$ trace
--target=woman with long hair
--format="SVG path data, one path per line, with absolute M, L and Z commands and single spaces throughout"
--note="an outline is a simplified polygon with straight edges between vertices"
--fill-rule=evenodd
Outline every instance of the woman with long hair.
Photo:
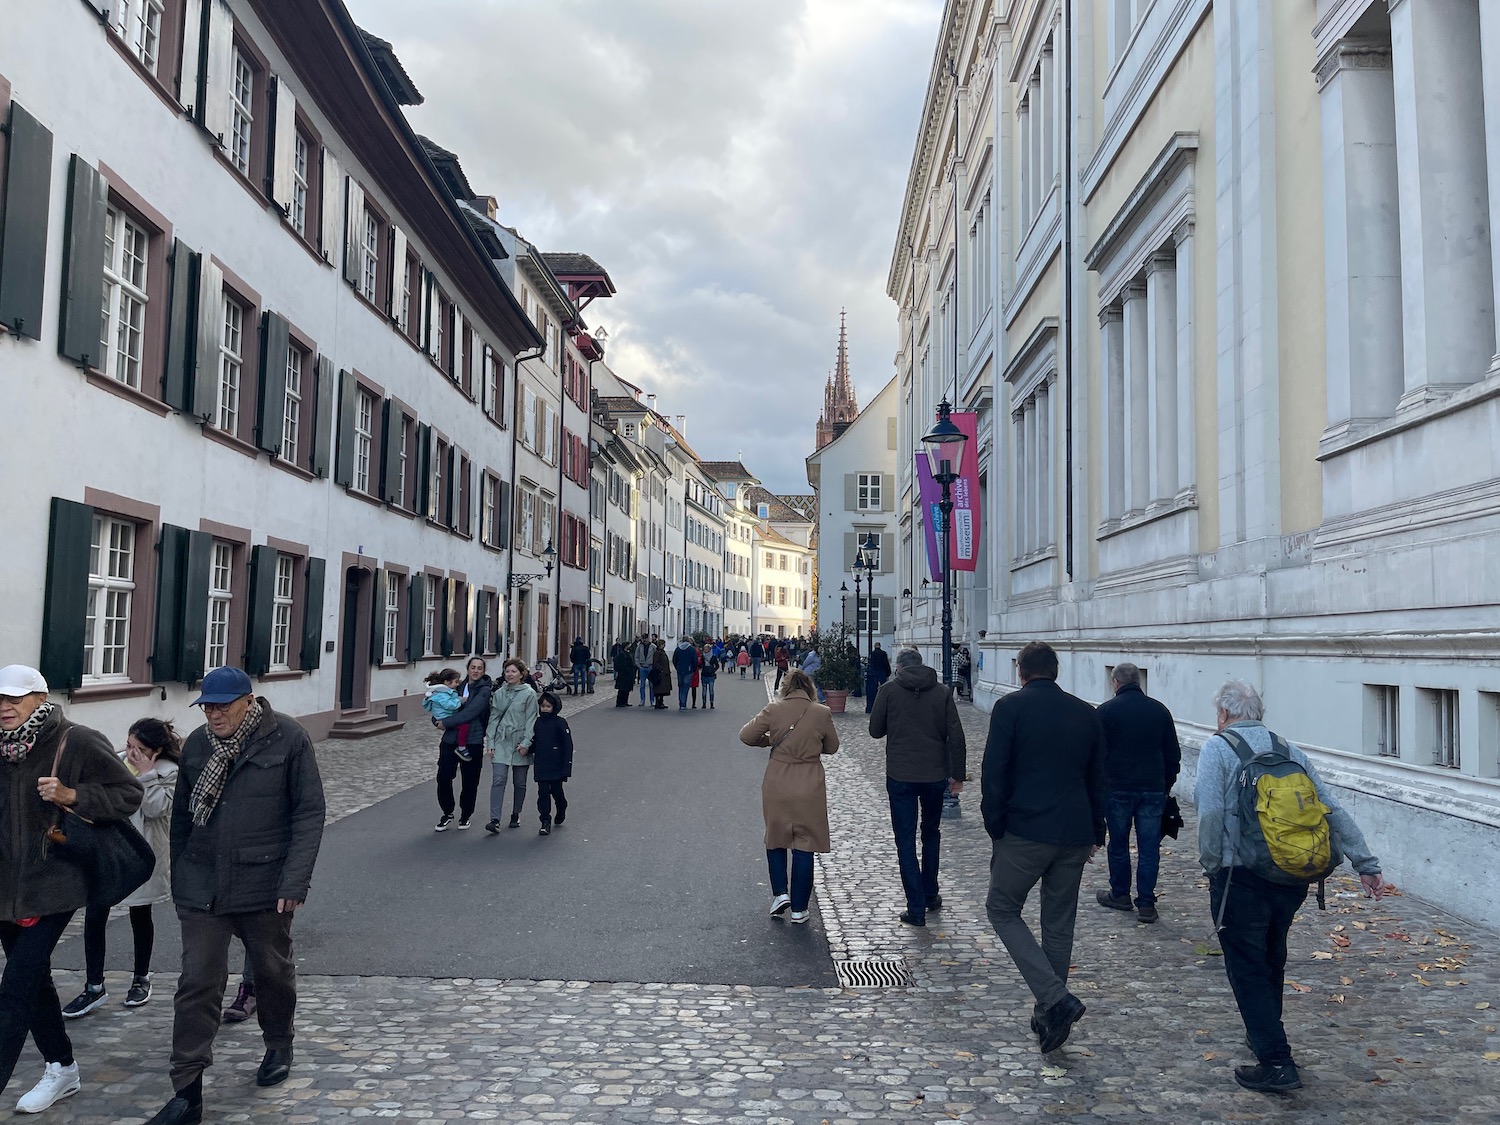
M 440 742 L 437 778 L 437 793 L 441 814 L 435 830 L 441 832 L 450 827 L 455 809 L 453 782 L 456 775 L 460 780 L 460 792 L 457 804 L 460 830 L 469 828 L 476 805 L 478 788 L 483 766 L 482 748 L 489 719 L 493 685 L 486 673 L 488 666 L 482 657 L 472 656 L 467 663 L 465 676 L 456 689 L 460 703 L 457 710 L 440 717 L 434 712 L 433 724 L 444 731 Z
M 519 828 L 521 810 L 524 803 L 534 730 L 538 714 L 538 693 L 531 683 L 529 671 L 524 662 L 514 657 L 504 661 L 501 681 L 492 694 L 488 729 L 484 741 L 485 754 L 492 759 L 492 778 L 490 796 L 491 817 L 485 828 L 492 835 L 499 831 L 507 784 L 514 786 L 509 828 Z

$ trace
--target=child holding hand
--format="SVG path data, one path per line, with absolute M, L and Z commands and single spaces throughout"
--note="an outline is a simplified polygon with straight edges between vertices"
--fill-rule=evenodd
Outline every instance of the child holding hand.
M 423 681 L 430 687 L 424 694 L 422 706 L 435 720 L 445 719 L 457 712 L 464 705 L 458 689 L 464 678 L 463 674 L 452 668 L 444 668 L 427 676 Z M 462 762 L 472 761 L 472 756 L 461 738 L 455 748 L 455 754 Z

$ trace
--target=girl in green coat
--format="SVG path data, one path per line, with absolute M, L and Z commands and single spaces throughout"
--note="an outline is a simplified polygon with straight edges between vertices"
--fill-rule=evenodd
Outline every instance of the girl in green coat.
M 525 797 L 534 727 L 538 714 L 538 696 L 531 684 L 529 670 L 521 660 L 513 658 L 503 662 L 501 682 L 492 693 L 489 722 L 485 739 L 485 755 L 492 759 L 491 818 L 485 829 L 491 834 L 498 834 L 508 780 L 514 786 L 509 828 L 517 828 Z

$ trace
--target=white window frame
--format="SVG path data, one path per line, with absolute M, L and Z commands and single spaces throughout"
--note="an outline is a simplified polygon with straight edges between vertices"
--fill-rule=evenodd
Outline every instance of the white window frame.
M 498 486 L 498 480 L 488 473 L 482 475 L 481 494 L 481 542 L 486 545 L 496 546 L 494 531 L 494 522 L 496 514 Z
M 424 583 L 424 655 L 433 655 L 435 651 L 436 629 L 436 576 L 428 574 Z
M 287 359 L 282 442 L 280 456 L 288 462 L 297 463 L 301 430 L 302 385 L 305 358 L 304 353 L 295 345 L 289 345 Z
M 115 207 L 109 207 L 106 216 L 103 310 L 99 371 L 134 389 L 140 389 L 146 314 L 150 233 L 127 214 Z
M 373 440 L 374 396 L 361 387 L 357 392 L 355 419 L 355 458 L 353 486 L 356 491 L 370 493 Z
M 236 433 L 240 414 L 240 396 L 244 355 L 244 325 L 247 308 L 226 293 L 224 301 L 224 317 L 221 332 L 218 395 L 215 412 L 215 423 L 218 428 L 231 434 Z
M 93 520 L 86 621 L 83 682 L 88 683 L 128 682 L 131 621 L 133 602 L 137 528 L 134 523 L 108 516 L 95 516 Z
M 212 541 L 205 652 L 205 667 L 211 669 L 227 665 L 229 654 L 229 637 L 233 598 L 234 545 L 226 541 Z
M 366 301 L 375 302 L 378 281 L 379 231 L 379 219 L 367 208 L 364 213 L 364 226 L 361 243 L 361 291 Z
M 858 473 L 857 478 L 857 510 L 863 512 L 880 511 L 882 503 L 882 488 L 881 473 Z
M 877 635 L 883 632 L 883 624 L 880 618 L 880 604 L 878 598 L 867 595 L 861 599 L 857 608 L 855 617 L 856 625 L 856 632 L 863 633 L 872 632 Z
M 409 443 L 410 431 L 407 424 L 407 418 L 403 413 L 398 420 L 401 430 L 399 446 L 397 494 L 395 500 L 396 507 L 406 507 L 408 461 L 409 457 Z
M 399 623 L 401 585 L 407 577 L 393 571 L 387 571 L 384 610 L 383 657 L 385 662 L 390 663 L 398 662 Z
M 253 113 L 255 69 L 236 43 L 232 50 L 231 80 L 229 89 L 230 107 L 230 134 L 226 139 L 230 162 L 242 175 L 249 176 L 251 171 L 250 158 L 253 135 L 254 117 Z
M 399 310 L 399 325 L 402 335 L 410 336 L 411 284 L 410 260 L 399 263 L 402 271 Z
M 295 558 L 291 555 L 277 553 L 275 583 L 273 593 L 273 614 L 271 641 L 270 670 L 275 671 L 290 671 L 291 629 L 294 603 L 295 575 Z
M 290 214 L 289 218 L 294 229 L 300 236 L 306 237 L 307 203 L 309 196 L 309 143 L 307 137 L 299 130 L 294 130 L 294 150 L 292 168 L 293 187 Z

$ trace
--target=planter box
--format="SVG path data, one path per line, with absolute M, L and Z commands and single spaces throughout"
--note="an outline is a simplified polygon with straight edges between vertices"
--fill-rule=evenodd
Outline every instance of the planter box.
M 827 705 L 832 713 L 844 713 L 850 692 L 839 690 L 825 689 Z

